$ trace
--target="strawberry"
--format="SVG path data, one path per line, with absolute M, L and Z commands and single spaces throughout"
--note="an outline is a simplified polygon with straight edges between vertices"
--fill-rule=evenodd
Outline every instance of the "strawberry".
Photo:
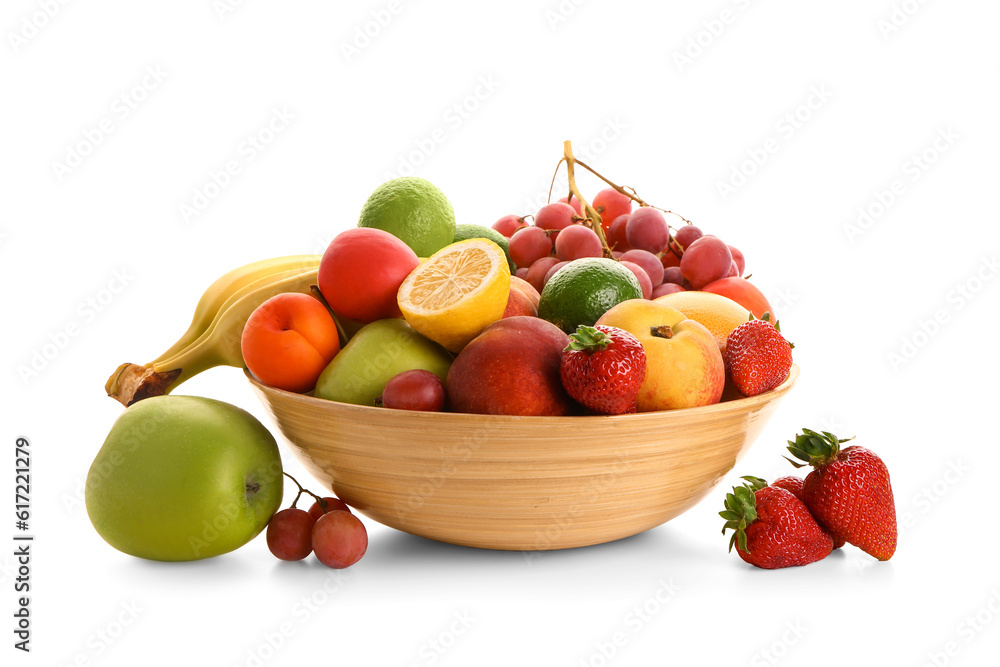
M 562 383 L 571 397 L 585 407 L 600 414 L 621 414 L 635 411 L 635 398 L 645 377 L 646 359 L 644 350 L 638 339 L 627 331 L 615 327 L 600 325 L 593 327 L 582 325 L 570 337 L 569 345 L 563 350 L 560 369 Z
M 763 319 L 754 319 L 752 313 L 750 320 L 736 327 L 728 336 L 725 353 L 725 362 L 734 384 L 739 392 L 745 396 L 754 396 L 770 390 L 778 386 L 788 377 L 792 363 L 792 345 L 782 336 L 778 327 L 769 323 L 769 316 L 766 312 Z
M 733 493 L 727 494 L 724 509 L 719 515 L 726 520 L 723 530 L 734 529 L 730 542 L 730 552 L 735 542 L 739 556 L 747 563 L 765 569 L 774 569 L 808 564 L 825 558 L 832 551 L 832 538 L 819 525 L 802 502 L 786 489 L 770 486 L 761 478 L 743 477 L 749 483 L 733 489 Z
M 805 464 L 788 459 L 795 467 L 813 466 L 814 470 L 805 477 L 803 485 L 803 501 L 817 519 L 835 538 L 853 544 L 879 560 L 888 560 L 895 552 L 897 541 L 897 528 L 895 506 L 888 471 L 883 461 L 869 449 L 854 445 L 841 449 L 840 444 L 849 440 L 840 439 L 828 432 L 819 433 L 803 428 L 803 433 L 788 443 L 790 452 Z
M 794 476 L 783 476 L 771 482 L 770 486 L 786 489 L 794 495 L 801 501 L 803 500 L 803 488 L 804 482 L 802 478 Z M 844 539 L 833 536 L 833 549 L 841 548 L 845 543 Z

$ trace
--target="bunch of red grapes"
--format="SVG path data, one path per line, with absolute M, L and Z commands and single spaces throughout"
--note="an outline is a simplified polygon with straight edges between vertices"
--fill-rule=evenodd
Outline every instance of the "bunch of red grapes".
M 654 298 L 677 291 L 698 290 L 716 280 L 732 276 L 742 276 L 745 268 L 744 256 L 738 249 L 688 223 L 673 230 L 659 209 L 643 205 L 633 210 L 633 199 L 615 188 L 606 188 L 595 195 L 591 206 L 600 214 L 600 223 L 612 256 L 636 275 L 646 299 Z M 564 198 L 539 208 L 531 225 L 524 216 L 506 215 L 495 222 L 492 228 L 509 239 L 509 255 L 517 267 L 516 275 L 528 281 L 540 292 L 551 277 L 568 262 L 581 258 L 607 256 L 598 234 L 585 223 L 579 199 Z
M 319 561 L 328 567 L 340 569 L 348 567 L 360 560 L 367 550 L 368 540 L 367 532 L 363 524 L 343 501 L 333 497 L 317 498 L 308 511 L 294 507 L 299 496 L 291 506 L 274 514 L 267 525 L 266 540 L 269 549 L 277 559 L 289 561 L 302 560 L 314 552 Z M 300 495 L 304 491 L 300 485 Z

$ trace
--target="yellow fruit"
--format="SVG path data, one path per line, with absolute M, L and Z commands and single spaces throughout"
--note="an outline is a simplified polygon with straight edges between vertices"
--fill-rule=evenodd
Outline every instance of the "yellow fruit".
M 510 272 L 505 254 L 498 245 L 486 239 L 474 238 L 447 246 L 434 254 L 410 273 L 399 288 L 398 305 L 406 321 L 418 332 L 453 352 L 458 352 L 487 326 L 501 318 L 506 307 L 510 286 Z
M 680 311 L 689 319 L 695 320 L 707 328 L 714 336 L 724 357 L 727 338 L 734 328 L 750 319 L 750 311 L 731 299 L 714 293 L 699 291 L 686 291 L 667 294 L 654 300 Z

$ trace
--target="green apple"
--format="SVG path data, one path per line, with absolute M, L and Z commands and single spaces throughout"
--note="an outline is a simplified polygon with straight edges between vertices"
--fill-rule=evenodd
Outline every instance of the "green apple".
M 413 369 L 422 369 L 430 371 L 445 381 L 453 359 L 452 355 L 441 346 L 418 333 L 401 318 L 376 320 L 358 330 L 347 345 L 338 353 L 318 378 L 314 395 L 325 399 L 354 404 L 371 406 L 382 393 L 387 382 L 399 373 Z
M 249 413 L 228 403 L 200 397 L 164 395 L 141 400 L 128 407 L 114 424 L 88 473 L 85 494 L 87 512 L 98 533 L 113 547 L 132 556 L 164 561 L 188 561 L 216 556 L 239 548 L 261 532 L 281 504 L 283 487 L 281 460 L 275 439 L 261 423 Z

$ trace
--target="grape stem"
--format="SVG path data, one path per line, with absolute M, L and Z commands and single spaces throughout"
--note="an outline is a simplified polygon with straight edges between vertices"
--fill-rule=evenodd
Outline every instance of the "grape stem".
M 564 145 L 564 157 L 562 161 L 566 161 L 567 169 L 567 176 L 570 192 L 581 202 L 581 209 L 585 214 L 584 224 L 590 227 L 596 234 L 601 242 L 604 256 L 610 258 L 614 257 L 606 239 L 599 214 L 581 194 L 576 184 L 574 167 L 577 162 L 574 157 L 570 140 L 565 140 Z
M 283 470 L 282 474 L 292 480 L 298 488 L 298 492 L 291 504 L 291 508 L 295 508 L 300 496 L 305 493 L 313 497 L 317 502 L 321 502 L 322 499 L 318 496 L 305 488 L 292 476 Z
M 597 234 L 601 242 L 605 257 L 614 257 L 606 240 L 599 213 L 584 199 L 575 182 L 575 169 L 577 165 L 585 169 L 616 191 L 626 196 L 643 207 L 651 207 L 677 217 L 687 224 L 693 224 L 690 220 L 675 212 L 651 205 L 638 196 L 634 188 L 621 186 L 609 180 L 590 166 L 574 157 L 570 140 L 565 140 L 564 145 L 564 155 L 557 164 L 549 191 L 549 199 L 560 166 L 564 161 L 567 166 L 567 175 L 570 191 L 567 202 L 574 196 L 581 202 L 581 209 L 584 213 L 583 222 Z M 670 242 L 666 250 L 678 255 Z

